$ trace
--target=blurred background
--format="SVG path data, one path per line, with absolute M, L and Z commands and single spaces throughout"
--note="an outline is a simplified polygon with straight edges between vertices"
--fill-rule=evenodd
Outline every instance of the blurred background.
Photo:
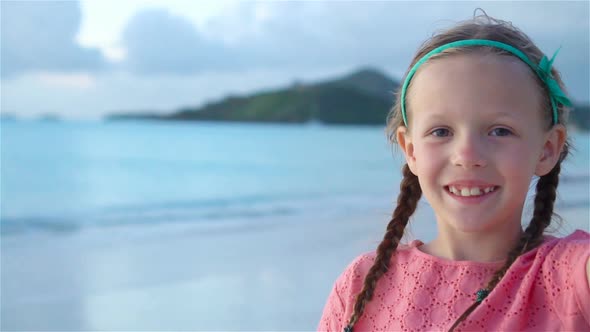
M 561 47 L 555 63 L 575 104 L 569 129 L 575 150 L 565 165 L 556 206 L 563 221 L 549 227 L 553 235 L 564 236 L 576 229 L 590 230 L 590 113 L 589 106 L 590 10 L 588 1 L 496 2 L 383 2 L 353 1 L 297 2 L 124 0 L 64 1 L 1 1 L 1 175 L 0 179 L 1 303 L 0 330 L 314 330 L 334 280 L 354 257 L 377 247 L 399 191 L 401 154 L 388 144 L 384 132 L 384 119 L 393 102 L 392 93 L 421 43 L 438 30 L 471 17 L 478 6 L 494 17 L 510 21 L 529 35 L 549 57 Z M 406 239 L 432 240 L 437 226 L 428 204 L 423 200 L 411 223 Z M 524 225 L 532 209 L 527 201 Z

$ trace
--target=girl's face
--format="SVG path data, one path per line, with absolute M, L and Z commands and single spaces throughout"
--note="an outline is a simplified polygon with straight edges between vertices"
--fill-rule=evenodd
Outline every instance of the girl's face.
M 556 125 L 550 130 L 545 130 L 548 116 L 541 111 L 541 98 L 531 70 L 518 59 L 506 56 L 475 54 L 458 54 L 438 59 L 434 59 L 423 65 L 413 79 L 406 104 L 409 110 L 409 127 L 398 127 L 397 138 L 412 172 L 417 175 L 424 195 L 434 209 L 440 226 L 449 231 L 468 232 L 520 230 L 521 213 L 532 176 L 547 174 L 556 164 L 566 136 L 564 126 Z

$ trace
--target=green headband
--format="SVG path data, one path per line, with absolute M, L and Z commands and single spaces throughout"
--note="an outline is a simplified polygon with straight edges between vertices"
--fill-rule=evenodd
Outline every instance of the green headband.
M 401 110 L 404 123 L 408 127 L 408 123 L 405 108 L 405 103 L 407 88 L 412 78 L 420 66 L 433 56 L 446 50 L 452 48 L 467 46 L 488 46 L 498 48 L 509 52 L 516 56 L 528 65 L 548 87 L 553 113 L 553 124 L 558 124 L 558 112 L 557 103 L 567 106 L 571 106 L 571 102 L 562 90 L 551 74 L 551 70 L 552 64 L 559 50 L 559 48 L 549 61 L 544 55 L 538 65 L 534 64 L 524 53 L 512 46 L 507 44 L 491 40 L 479 39 L 470 39 L 468 40 L 462 40 L 449 43 L 436 48 L 425 55 L 412 67 L 407 76 L 402 87 L 401 96 Z

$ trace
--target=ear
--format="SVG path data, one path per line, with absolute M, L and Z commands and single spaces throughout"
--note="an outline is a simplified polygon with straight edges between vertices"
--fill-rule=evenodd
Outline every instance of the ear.
M 412 173 L 417 174 L 415 169 L 416 165 L 416 161 L 414 153 L 414 147 L 411 138 L 411 136 L 408 131 L 407 127 L 403 126 L 399 126 L 396 131 L 396 137 L 398 144 L 402 150 L 405 156 L 406 161 Z
M 560 124 L 556 124 L 544 137 L 544 144 L 534 173 L 538 176 L 542 176 L 550 172 L 555 166 L 558 161 L 566 140 L 567 135 L 565 127 Z

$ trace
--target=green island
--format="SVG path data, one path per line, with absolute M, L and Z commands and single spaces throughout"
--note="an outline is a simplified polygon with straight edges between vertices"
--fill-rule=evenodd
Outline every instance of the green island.
M 288 87 L 274 90 L 260 92 L 245 96 L 229 96 L 218 101 L 195 107 L 184 108 L 165 115 L 156 112 L 132 113 L 120 113 L 107 116 L 106 120 L 134 120 L 139 119 L 185 121 L 216 121 L 278 123 L 310 123 L 364 125 L 384 125 L 389 111 L 394 101 L 393 91 L 397 89 L 400 83 L 371 68 L 364 68 L 342 77 L 311 84 L 295 83 Z M 586 131 L 590 130 L 590 105 L 575 104 L 570 115 L 569 123 L 575 128 Z

